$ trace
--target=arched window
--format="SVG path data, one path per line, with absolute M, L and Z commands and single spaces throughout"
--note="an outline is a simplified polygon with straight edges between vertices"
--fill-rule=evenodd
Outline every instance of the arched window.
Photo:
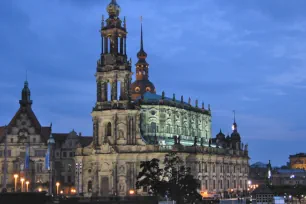
M 156 127 L 156 123 L 152 122 L 151 125 L 151 132 L 154 133 L 157 131 Z
M 88 181 L 88 192 L 92 192 L 92 181 Z
M 106 130 L 106 136 L 111 136 L 112 134 L 112 129 L 110 121 L 107 125 Z

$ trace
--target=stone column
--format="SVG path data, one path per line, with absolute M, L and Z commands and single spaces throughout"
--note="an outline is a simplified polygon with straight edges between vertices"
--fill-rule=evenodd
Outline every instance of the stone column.
M 104 51 L 107 55 L 108 51 L 108 47 L 109 41 L 108 43 L 109 39 L 108 37 L 104 37 Z
M 123 37 L 120 37 L 120 53 L 122 56 L 123 52 Z
M 117 79 L 115 79 L 112 83 L 112 87 L 111 94 L 112 92 L 111 97 L 112 102 L 113 100 L 117 100 Z
M 100 80 L 98 80 L 97 83 L 97 102 L 100 102 L 104 100 L 102 100 L 102 96 L 103 90 L 101 89 L 102 87 L 102 85 Z

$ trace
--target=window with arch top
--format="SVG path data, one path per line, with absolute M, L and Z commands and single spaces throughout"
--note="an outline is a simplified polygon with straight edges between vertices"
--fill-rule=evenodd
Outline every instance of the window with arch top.
M 109 122 L 106 127 L 106 136 L 111 136 L 112 134 L 112 126 L 110 122 Z
M 91 192 L 92 190 L 92 181 L 88 181 L 88 186 L 87 186 L 88 188 L 88 192 Z

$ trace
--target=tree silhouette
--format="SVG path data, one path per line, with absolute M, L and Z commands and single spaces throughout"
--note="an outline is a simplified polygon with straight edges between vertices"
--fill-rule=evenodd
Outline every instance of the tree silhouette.
M 191 173 L 191 169 L 186 167 L 185 167 L 184 163 L 180 157 L 175 153 L 170 153 L 165 155 L 164 163 L 164 167 L 162 170 L 159 166 L 159 159 L 153 159 L 150 161 L 141 162 L 141 171 L 137 178 L 136 186 L 138 189 L 142 187 L 147 187 L 152 194 L 158 196 L 164 197 L 166 196 L 171 199 L 176 201 L 177 204 L 184 203 L 193 203 L 197 200 L 199 200 L 202 198 L 198 192 L 200 185 L 199 180 L 195 179 Z

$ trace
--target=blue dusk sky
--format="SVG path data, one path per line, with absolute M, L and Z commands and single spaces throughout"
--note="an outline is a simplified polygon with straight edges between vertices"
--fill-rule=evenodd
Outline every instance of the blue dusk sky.
M 213 136 L 217 134 L 221 127 L 225 134 L 230 133 L 233 120 L 232 110 L 236 110 L 238 129 L 244 143 L 249 143 L 250 164 L 258 161 L 267 162 L 270 158 L 273 165 L 281 165 L 287 163 L 289 155 L 305 151 L 306 126 L 305 122 L 306 80 L 306 0 L 125 0 L 117 0 L 122 9 L 120 17 L 127 16 L 128 41 L 127 43 L 128 55 L 135 65 L 140 44 L 140 16 L 143 16 L 144 44 L 150 66 L 150 79 L 154 83 L 159 94 L 164 91 L 170 98 L 174 92 L 178 98 L 183 94 L 185 99 L 191 97 L 193 103 L 197 99 L 211 105 Z M 96 99 L 95 73 L 97 60 L 100 54 L 100 37 L 99 32 L 102 14 L 107 15 L 106 6 L 111 0 L 0 0 L 0 91 L 1 95 L 0 106 L 0 125 L 8 124 L 19 107 L 20 94 L 28 69 L 28 80 L 32 95 L 33 109 L 42 125 L 47 126 L 52 122 L 54 132 L 69 132 L 73 129 L 85 135 L 92 135 L 91 111 Z

